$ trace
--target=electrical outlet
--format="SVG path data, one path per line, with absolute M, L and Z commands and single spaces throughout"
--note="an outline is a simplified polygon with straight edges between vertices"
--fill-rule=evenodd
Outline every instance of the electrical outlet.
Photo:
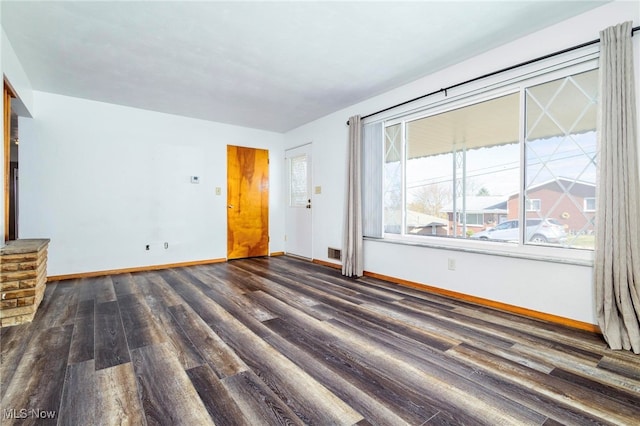
M 454 258 L 449 258 L 448 261 L 448 269 L 453 271 L 454 270 L 456 269 L 456 262 Z

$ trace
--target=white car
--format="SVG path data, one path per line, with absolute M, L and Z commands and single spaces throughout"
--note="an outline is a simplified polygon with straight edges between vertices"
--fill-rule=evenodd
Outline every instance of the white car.
M 567 237 L 564 227 L 556 219 L 527 219 L 526 238 L 527 242 L 540 243 L 562 243 L 566 241 Z M 519 235 L 519 220 L 508 220 L 492 228 L 473 234 L 470 238 L 484 240 L 507 241 L 518 241 Z

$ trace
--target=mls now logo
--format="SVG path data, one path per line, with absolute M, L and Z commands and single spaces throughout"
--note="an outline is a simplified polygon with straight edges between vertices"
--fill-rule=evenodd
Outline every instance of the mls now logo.
M 29 418 L 44 419 L 52 419 L 56 417 L 56 411 L 49 411 L 37 409 L 3 409 L 3 419 L 25 419 Z

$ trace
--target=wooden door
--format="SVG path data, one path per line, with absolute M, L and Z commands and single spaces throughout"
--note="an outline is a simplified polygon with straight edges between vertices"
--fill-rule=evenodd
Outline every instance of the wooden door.
M 228 247 L 227 258 L 233 259 L 268 255 L 269 245 L 269 231 L 268 227 L 269 213 L 268 205 L 269 201 L 269 159 L 267 150 L 233 146 L 228 145 L 227 150 L 227 232 Z

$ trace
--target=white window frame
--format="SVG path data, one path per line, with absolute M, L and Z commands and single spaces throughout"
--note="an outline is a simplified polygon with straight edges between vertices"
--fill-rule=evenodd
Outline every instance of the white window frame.
M 472 213 L 467 212 L 465 215 L 466 225 L 469 226 L 480 226 L 484 225 L 484 214 L 482 213 Z M 469 215 L 478 216 L 480 217 L 480 223 L 475 223 L 469 222 Z
M 585 197 L 583 200 L 583 211 L 586 212 L 591 213 L 596 211 L 596 198 L 594 197 Z M 593 209 L 589 209 L 588 207 L 587 200 L 593 200 L 594 205 Z
M 525 201 L 526 207 L 525 211 L 530 212 L 537 212 L 541 211 L 541 199 L 526 198 Z
M 525 88 L 598 68 L 598 46 L 589 46 L 583 48 L 515 69 L 450 90 L 440 96 L 436 96 L 370 117 L 364 123 L 382 121 L 385 128 L 394 124 L 403 124 L 409 121 L 442 113 L 516 92 L 520 92 L 521 118 L 525 107 Z M 524 235 L 527 227 L 520 227 L 520 241 L 517 245 L 512 243 L 489 242 L 460 238 L 461 239 L 425 236 L 414 236 L 406 234 L 403 217 L 402 234 L 383 234 L 383 241 L 394 243 L 416 245 L 442 249 L 540 260 L 589 266 L 593 265 L 594 253 L 589 250 L 577 250 L 555 247 L 533 245 L 524 243 Z M 520 142 L 521 151 L 520 160 L 524 162 L 524 143 L 525 125 L 524 120 L 520 120 Z M 520 189 L 522 198 L 525 192 L 524 163 L 521 163 Z M 402 200 L 406 200 L 405 170 L 403 165 Z M 405 150 L 405 135 L 403 127 L 402 136 L 402 149 Z M 520 220 L 524 220 L 526 212 L 522 211 Z

